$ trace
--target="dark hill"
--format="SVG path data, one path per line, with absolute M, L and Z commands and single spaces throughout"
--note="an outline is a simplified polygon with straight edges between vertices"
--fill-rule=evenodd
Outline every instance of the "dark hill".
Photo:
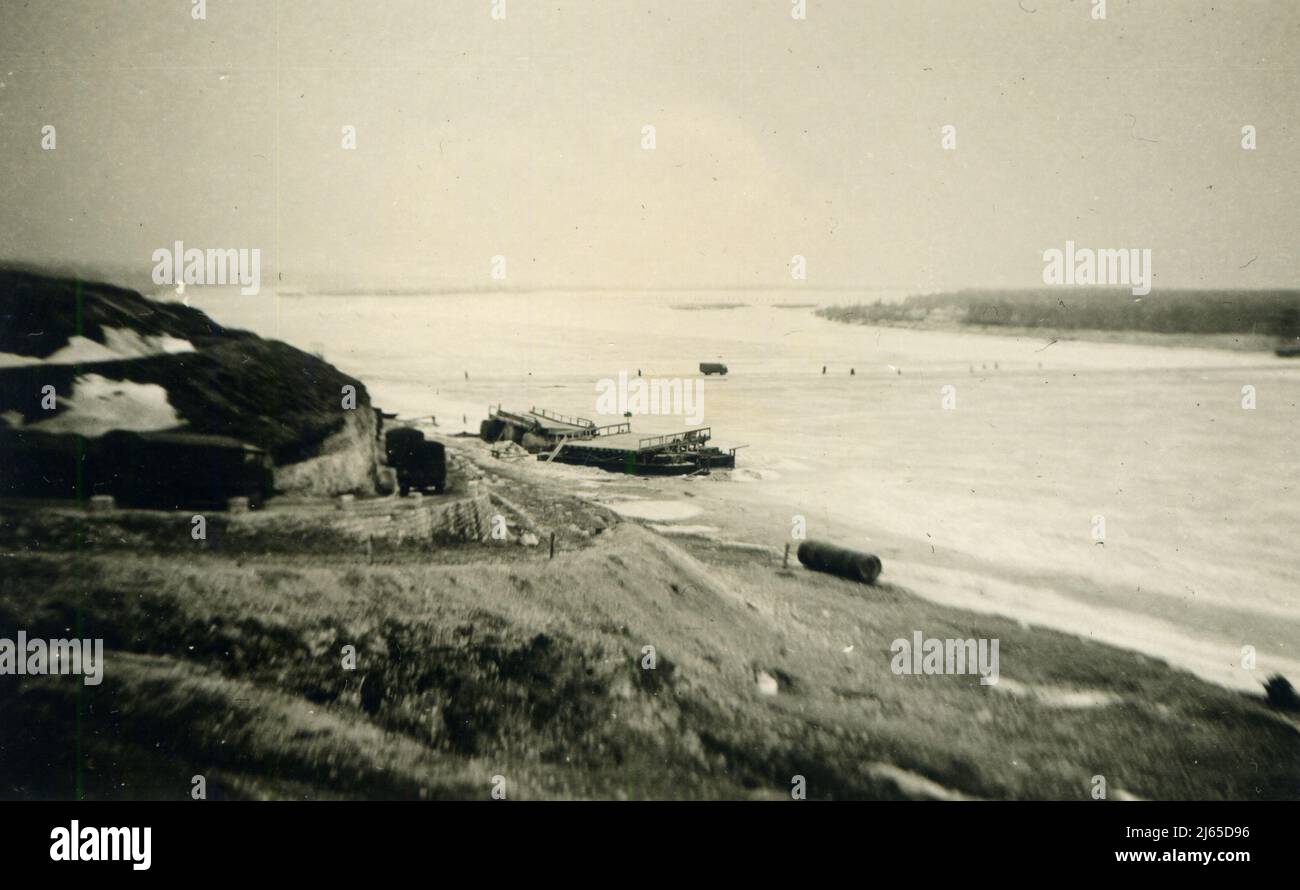
M 129 330 L 149 336 L 171 336 L 189 340 L 196 346 L 209 341 L 254 338 L 251 333 L 226 329 L 215 323 L 199 310 L 179 304 L 154 302 L 135 291 L 101 283 L 43 276 L 32 272 L 0 269 L 0 352 L 44 359 L 67 344 L 70 337 L 78 334 L 99 343 L 105 343 L 104 327 Z
M 0 370 L 0 431 L 12 447 L 30 447 L 46 436 L 29 436 L 31 432 L 54 433 L 65 439 L 80 436 L 93 451 L 95 441 L 109 429 L 158 430 L 137 403 L 143 393 L 180 421 L 161 428 L 230 437 L 265 449 L 276 462 L 276 486 L 280 491 L 306 494 L 369 493 L 375 491 L 377 450 L 375 419 L 364 384 L 321 360 L 281 342 L 265 340 L 249 332 L 223 328 L 197 309 L 177 304 L 155 302 L 134 291 L 103 284 L 0 269 L 0 353 L 8 353 Z M 101 349 L 86 362 L 55 353 L 76 343 L 77 336 L 116 351 L 111 355 Z M 58 406 L 52 411 L 41 406 L 43 386 L 54 386 Z M 344 386 L 356 387 L 355 409 L 342 408 Z M 188 343 L 185 351 L 162 351 L 161 338 Z M 106 391 L 100 378 L 129 385 Z M 8 479 L 0 488 L 12 491 L 20 480 Z

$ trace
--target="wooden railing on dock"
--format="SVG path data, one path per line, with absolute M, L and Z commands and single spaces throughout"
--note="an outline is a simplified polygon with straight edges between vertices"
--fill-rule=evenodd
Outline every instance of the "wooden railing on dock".
M 701 445 L 711 437 L 711 427 L 707 427 L 698 429 L 663 435 L 643 438 L 638 441 L 638 450 L 648 450 L 666 448 L 678 445 L 689 447 Z
M 591 420 L 581 417 L 565 415 L 550 411 L 546 409 L 539 409 L 535 407 L 530 407 L 529 412 L 534 415 L 547 419 L 574 426 L 586 428 L 595 428 L 596 424 Z

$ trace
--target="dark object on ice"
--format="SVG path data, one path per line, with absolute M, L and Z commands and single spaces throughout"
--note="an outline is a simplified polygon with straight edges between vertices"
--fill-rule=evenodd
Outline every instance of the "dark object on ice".
M 801 543 L 797 552 L 798 560 L 808 568 L 867 584 L 874 584 L 882 569 L 881 561 L 876 555 L 840 547 L 828 543 L 808 540 Z
M 1300 345 L 1289 345 L 1276 348 L 1276 355 L 1279 357 L 1300 357 Z
M 263 449 L 231 437 L 180 432 L 138 432 L 117 430 L 101 436 L 87 457 L 87 479 L 94 494 L 112 494 L 118 503 L 132 506 L 174 509 L 185 507 L 225 507 L 230 498 L 247 497 L 249 507 L 258 508 L 273 491 L 272 459 Z
M 1300 696 L 1288 680 L 1279 673 L 1271 676 L 1265 684 L 1267 698 L 1270 704 L 1280 709 L 1292 711 L 1300 711 Z
M 492 444 L 510 439 L 531 453 L 537 453 L 539 461 L 593 466 L 612 472 L 640 475 L 676 475 L 707 474 L 715 469 L 734 469 L 736 447 L 725 450 L 707 444 L 711 436 L 711 428 L 701 428 L 663 435 L 646 437 L 633 433 L 629 421 L 598 426 L 591 420 L 561 414 L 533 406 L 526 412 L 504 410 L 498 405 L 481 424 L 479 436 Z
M 495 443 L 501 439 L 503 434 L 508 428 L 504 422 L 494 417 L 491 417 L 480 422 L 480 430 L 479 434 L 480 438 L 489 443 Z
M 679 475 L 708 474 L 715 469 L 734 469 L 736 447 L 725 450 L 707 444 L 711 436 L 711 428 L 702 428 L 658 436 L 642 437 L 632 431 L 628 423 L 596 427 L 590 436 L 571 437 L 538 454 L 540 461 L 592 466 L 608 471 L 637 475 Z
M 390 430 L 385 434 L 386 454 L 388 465 L 397 471 L 400 493 L 404 496 L 412 490 L 421 491 L 432 489 L 440 494 L 445 488 L 446 474 L 445 447 L 440 443 L 426 440 L 422 431 L 408 427 Z
M 713 374 L 725 375 L 729 372 L 726 364 L 718 363 L 704 362 L 699 365 L 699 371 L 707 376 Z

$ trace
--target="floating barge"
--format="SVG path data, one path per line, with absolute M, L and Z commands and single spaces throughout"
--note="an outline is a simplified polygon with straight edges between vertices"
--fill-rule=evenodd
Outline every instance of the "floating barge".
M 607 471 L 641 475 L 688 475 L 698 473 L 707 474 L 713 469 L 730 469 L 735 467 L 735 448 L 724 450 L 706 444 L 711 436 L 711 428 L 703 428 L 658 436 L 642 437 L 632 432 L 629 424 L 616 424 L 622 429 L 597 428 L 610 431 L 590 437 L 563 441 L 547 452 L 537 455 L 540 460 L 598 467 Z
M 480 437 L 489 442 L 512 441 L 537 454 L 539 461 L 598 467 L 607 471 L 639 475 L 687 475 L 734 468 L 736 448 L 724 449 L 708 445 L 712 430 L 708 427 L 649 437 L 634 433 L 627 422 L 599 426 L 589 419 L 559 414 L 535 407 L 526 412 L 505 411 L 497 407 L 480 426 Z

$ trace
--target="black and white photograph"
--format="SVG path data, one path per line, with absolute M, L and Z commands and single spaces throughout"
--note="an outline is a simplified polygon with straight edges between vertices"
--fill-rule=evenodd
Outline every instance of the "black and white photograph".
M 1008 844 L 986 806 L 1033 829 L 1051 801 L 1085 824 L 1117 802 L 1227 806 L 1184 819 L 1138 818 L 1081 845 L 1093 861 L 1201 863 L 1220 876 L 1249 861 L 1263 821 L 1300 791 L 1300 2 L 1264 0 L 0 0 L 0 812 L 11 821 L 57 804 L 22 857 L 130 875 L 166 853 L 161 831 L 199 809 L 234 835 L 287 801 L 308 819 L 491 824 L 514 801 L 556 826 L 666 806 L 683 818 L 798 821 L 830 801 L 850 821 L 946 819 L 958 802 Z

